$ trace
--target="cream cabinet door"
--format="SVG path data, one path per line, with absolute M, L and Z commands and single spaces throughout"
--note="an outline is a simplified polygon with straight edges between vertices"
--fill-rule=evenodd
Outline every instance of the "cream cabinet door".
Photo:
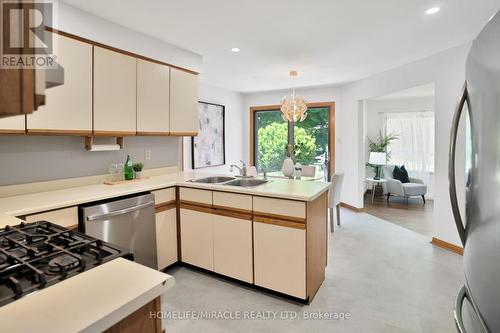
M 168 135 L 170 128 L 169 122 L 170 120 L 169 105 L 170 99 L 169 95 L 170 79 L 170 67 L 139 59 L 137 61 L 137 129 L 138 135 Z
M 78 209 L 75 205 L 75 207 L 71 207 L 67 208 L 50 211 L 26 216 L 25 220 L 29 223 L 34 222 L 42 221 L 46 221 L 65 227 L 77 228 L 78 224 Z
M 255 284 L 276 291 L 302 299 L 306 299 L 306 231 L 303 229 L 299 229 L 264 223 L 254 222 L 254 268 Z
M 177 232 L 176 209 L 175 208 L 155 213 L 156 219 L 156 235 L 157 249 L 158 269 L 162 269 L 178 261 Z
M 188 136 L 197 134 L 198 130 L 198 76 L 184 71 L 173 68 L 171 68 L 170 73 L 170 131 L 171 135 L 184 135 Z
M 218 215 L 214 215 L 214 268 L 215 272 L 240 280 L 253 284 L 252 243 L 252 221 Z
M 136 131 L 136 58 L 95 46 L 94 47 L 94 113 L 93 130 L 96 135 L 102 134 L 135 135 Z
M 52 34 L 57 44 L 57 61 L 64 69 L 64 84 L 60 86 L 54 87 L 46 90 L 46 102 L 45 106 L 41 106 L 36 112 L 27 116 L 27 131 L 34 134 L 39 133 L 91 134 L 92 130 L 92 45 L 56 34 Z
M 181 253 L 181 258 L 183 262 L 197 266 L 212 271 L 214 270 L 213 259 L 213 215 L 208 213 L 181 208 L 180 213 L 180 217 Z
M 17 115 L 19 116 L 14 116 L 3 118 L 0 119 L 0 134 L 4 133 L 11 134 L 23 134 L 25 131 L 25 116 L 23 115 Z

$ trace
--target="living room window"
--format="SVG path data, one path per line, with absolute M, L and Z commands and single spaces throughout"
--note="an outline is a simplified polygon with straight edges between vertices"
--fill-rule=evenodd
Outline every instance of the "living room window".
M 432 198 L 432 193 L 434 170 L 434 146 L 435 135 L 434 130 L 435 126 L 434 117 L 434 112 L 428 111 L 420 111 L 418 112 L 388 112 L 382 114 L 383 120 L 383 129 L 386 134 L 394 134 L 398 136 L 398 139 L 393 141 L 389 147 L 391 158 L 391 164 L 400 165 L 404 164 L 410 175 L 410 176 L 424 180 L 424 184 L 428 184 L 428 196 Z

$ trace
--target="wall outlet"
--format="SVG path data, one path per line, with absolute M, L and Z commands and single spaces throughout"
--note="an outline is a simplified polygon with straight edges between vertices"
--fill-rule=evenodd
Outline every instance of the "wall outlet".
M 145 150 L 145 160 L 151 160 L 151 150 Z

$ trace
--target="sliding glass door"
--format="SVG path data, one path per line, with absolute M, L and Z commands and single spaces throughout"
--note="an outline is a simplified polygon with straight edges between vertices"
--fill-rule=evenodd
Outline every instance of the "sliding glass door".
M 297 162 L 303 165 L 311 165 L 316 167 L 316 177 L 323 177 L 328 180 L 333 168 L 332 162 L 333 150 L 333 103 L 325 104 L 325 106 L 313 106 L 308 108 L 308 116 L 303 122 L 295 123 L 288 123 L 283 120 L 278 106 L 266 108 L 252 108 L 252 156 L 254 164 L 258 170 L 263 169 L 272 172 L 279 172 L 286 155 L 287 144 L 292 144 L 295 148 L 295 157 Z

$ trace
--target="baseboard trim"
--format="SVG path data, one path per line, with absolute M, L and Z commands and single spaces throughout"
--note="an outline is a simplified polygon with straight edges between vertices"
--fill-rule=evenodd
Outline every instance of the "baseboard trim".
M 450 251 L 460 255 L 464 255 L 463 254 L 464 249 L 461 247 L 456 245 L 442 240 L 437 238 L 433 237 L 431 243 L 434 245 Z
M 354 211 L 360 213 L 358 212 L 363 212 L 364 209 L 362 208 L 355 207 L 344 202 L 342 202 L 340 203 L 341 207 Z

